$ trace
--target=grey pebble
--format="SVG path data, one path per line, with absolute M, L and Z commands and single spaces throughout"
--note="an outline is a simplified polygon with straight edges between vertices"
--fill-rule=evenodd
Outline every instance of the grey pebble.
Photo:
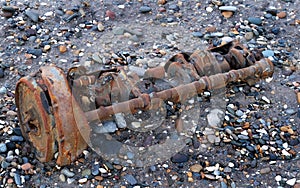
M 112 34 L 119 35 L 123 35 L 125 31 L 125 28 L 121 27 L 116 27 L 118 28 L 114 28 L 112 32 L 114 33 Z
M 1 167 L 1 168 L 5 169 L 11 165 L 9 162 L 3 161 L 2 160 Z
M 151 11 L 152 9 L 148 6 L 141 6 L 139 10 L 140 13 L 146 13 Z
M 258 17 L 249 17 L 248 20 L 250 23 L 257 25 L 261 25 L 262 23 L 262 19 Z
M 240 117 L 244 115 L 243 111 L 239 110 L 238 110 L 234 113 L 239 117 Z
M 6 86 L 5 88 L 4 86 L 0 88 L 0 94 L 6 94 L 7 91 Z
M 27 53 L 34 55 L 38 57 L 42 55 L 42 49 L 29 49 L 28 48 Z
M 5 143 L 0 143 L 0 153 L 5 153 L 7 151 L 7 147 Z
M 137 181 L 133 175 L 127 174 L 124 176 L 125 180 L 127 180 L 130 185 L 134 185 L 137 184 Z
M 249 136 L 243 135 L 238 135 L 239 140 L 240 139 L 245 140 L 249 139 Z
M 262 52 L 263 56 L 266 58 L 274 56 L 274 51 L 272 50 L 265 50 L 263 51 Z
M 260 172 L 262 174 L 266 174 L 270 172 L 272 170 L 268 167 L 261 169 Z
M 10 140 L 13 142 L 23 142 L 24 140 L 25 139 L 21 136 L 14 136 L 16 135 L 12 136 Z
M 224 33 L 220 32 L 214 32 L 213 34 L 212 32 L 210 36 L 213 37 L 223 37 L 224 35 Z
M 183 163 L 188 161 L 189 159 L 190 158 L 186 155 L 184 154 L 180 154 L 178 153 L 174 155 L 171 159 L 172 162 L 175 163 Z
M 19 174 L 15 173 L 14 178 L 14 180 L 17 185 L 21 185 L 21 178 Z
M 293 109 L 289 108 L 290 109 L 285 110 L 286 114 L 291 115 L 293 115 L 297 113 L 297 111 Z
M 227 188 L 228 187 L 225 182 L 222 181 L 220 184 L 221 186 L 221 188 Z
M 124 117 L 121 113 L 117 113 L 116 115 L 115 113 L 115 120 L 119 129 L 120 128 L 123 129 L 121 128 L 126 128 L 127 126 L 127 125 L 126 121 Z
M 97 175 L 99 174 L 99 169 L 100 165 L 98 164 L 96 164 L 92 166 L 92 170 L 91 171 L 92 175 L 96 176 Z
M 200 32 L 194 32 L 193 31 L 192 36 L 201 38 L 202 36 L 203 38 L 203 34 Z
M 10 6 L 3 6 L 2 9 L 2 11 L 6 12 L 10 12 L 13 13 L 17 10 L 16 9 Z
M 91 169 L 86 169 L 82 171 L 82 175 L 83 177 L 87 177 L 91 175 Z
M 102 131 L 112 133 L 116 131 L 117 130 L 117 126 L 115 122 L 111 121 L 108 121 L 103 123 L 103 128 L 104 130 Z
M 130 152 L 127 152 L 127 155 L 128 159 L 133 159 L 134 157 L 134 153 Z
M 76 174 L 75 173 L 70 171 L 69 169 L 65 168 L 63 169 L 62 169 L 61 173 L 62 173 L 68 177 L 72 177 Z
M 219 10 L 224 11 L 228 11 L 235 12 L 237 9 L 237 7 L 233 6 L 221 6 L 220 5 Z
M 25 11 L 25 15 L 29 17 L 33 22 L 38 22 L 39 18 L 39 14 L 30 10 L 26 10 L 28 11 Z

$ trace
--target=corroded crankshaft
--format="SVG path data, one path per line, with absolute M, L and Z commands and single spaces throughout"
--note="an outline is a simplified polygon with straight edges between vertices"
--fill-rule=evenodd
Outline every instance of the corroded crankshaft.
M 250 51 L 237 41 L 233 41 L 224 45 L 206 50 L 198 50 L 193 53 L 180 53 L 171 58 L 165 65 L 146 70 L 142 78 L 132 71 L 128 71 L 126 67 L 117 67 L 90 72 L 83 67 L 75 67 L 70 69 L 66 75 L 61 69 L 53 66 L 41 67 L 39 71 L 31 75 L 21 78 L 16 87 L 16 101 L 21 129 L 24 136 L 32 145 L 36 152 L 37 158 L 44 163 L 53 159 L 57 152 L 57 165 L 69 165 L 87 146 L 87 139 L 90 135 L 90 123 L 105 120 L 118 113 L 128 113 L 133 114 L 140 110 L 145 111 L 156 110 L 163 106 L 165 101 L 170 101 L 175 103 L 182 102 L 207 90 L 213 90 L 226 87 L 229 83 L 240 81 L 248 82 L 250 84 L 254 83 L 260 79 L 272 76 L 274 70 L 273 65 L 268 59 L 263 59 L 259 51 Z

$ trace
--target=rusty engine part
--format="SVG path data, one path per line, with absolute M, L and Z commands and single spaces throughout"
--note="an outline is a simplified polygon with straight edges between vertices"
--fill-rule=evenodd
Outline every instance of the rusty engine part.
M 69 69 L 66 77 L 62 70 L 53 66 L 41 67 L 37 73 L 20 79 L 16 87 L 16 102 L 21 129 L 24 136 L 35 148 L 37 158 L 44 163 L 53 159 L 54 154 L 58 152 L 57 165 L 68 165 L 86 148 L 90 132 L 90 123 L 107 119 L 117 113 L 134 113 L 138 110 L 149 111 L 158 109 L 167 101 L 177 102 L 184 101 L 206 90 L 212 90 L 225 87 L 229 83 L 243 81 L 252 84 L 259 79 L 271 76 L 274 70 L 273 65 L 268 59 L 263 59 L 259 51 L 250 52 L 241 44 L 237 40 L 221 46 L 206 50 L 198 50 L 193 53 L 180 53 L 171 58 L 164 66 L 148 69 L 141 80 L 135 72 L 126 72 L 126 67 L 119 67 L 92 72 L 88 72 L 84 67 L 76 67 Z M 168 78 L 168 82 L 163 81 Z

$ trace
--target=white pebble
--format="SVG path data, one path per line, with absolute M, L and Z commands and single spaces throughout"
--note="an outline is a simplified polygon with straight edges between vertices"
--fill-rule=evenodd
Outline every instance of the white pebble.
M 296 182 L 296 178 L 293 178 L 288 180 L 287 179 L 286 183 L 291 186 L 293 186 Z
M 276 181 L 278 182 L 282 180 L 282 177 L 279 175 L 278 174 L 275 178 Z
M 211 11 L 212 13 L 213 9 L 212 7 L 208 7 L 207 6 L 206 11 L 210 13 Z

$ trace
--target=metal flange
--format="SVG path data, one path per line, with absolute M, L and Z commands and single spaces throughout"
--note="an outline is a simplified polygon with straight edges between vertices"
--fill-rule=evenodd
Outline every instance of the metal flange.
M 84 138 L 89 138 L 89 127 L 84 115 L 80 108 L 74 99 L 70 88 L 62 70 L 53 66 L 48 66 L 44 67 L 41 67 L 39 72 L 33 75 L 22 78 L 17 84 L 16 91 L 16 104 L 18 108 L 18 112 L 22 133 L 24 136 L 32 145 L 36 150 L 37 157 L 40 161 L 45 162 L 52 160 L 55 153 L 58 152 L 57 160 L 57 164 L 63 166 L 71 163 L 87 146 Z M 79 118 L 81 122 L 77 122 Z M 85 134 L 87 135 L 81 135 L 81 133 Z

